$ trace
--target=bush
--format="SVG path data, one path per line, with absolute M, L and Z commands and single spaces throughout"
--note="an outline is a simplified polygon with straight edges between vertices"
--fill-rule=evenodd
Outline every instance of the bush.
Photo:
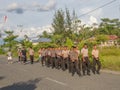
M 102 64 L 102 68 L 107 69 L 113 70 L 117 70 L 120 71 L 120 49 L 113 47 L 110 48 L 106 47 L 101 49 L 100 50 L 100 59 Z
M 119 49 L 115 47 L 105 47 L 101 49 L 100 50 L 101 56 L 120 56 L 120 49 Z
M 65 45 L 66 46 L 69 48 L 70 48 L 74 45 L 72 41 L 72 40 L 67 37 L 67 39 Z
M 0 49 L 0 54 L 4 54 L 5 53 L 3 49 L 1 47 Z

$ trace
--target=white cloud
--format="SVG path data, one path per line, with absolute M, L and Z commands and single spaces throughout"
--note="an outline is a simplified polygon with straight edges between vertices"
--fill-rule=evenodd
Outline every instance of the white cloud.
M 56 0 L 49 0 L 49 1 L 46 5 L 47 10 L 48 9 L 51 9 L 55 7 L 56 3 Z
M 32 5 L 32 7 L 41 7 L 41 5 L 39 3 L 35 2 L 33 2 Z
M 15 3 L 13 3 L 9 5 L 8 6 L 6 10 L 8 12 L 14 12 L 18 14 L 22 14 L 23 13 L 25 9 L 23 8 L 26 8 L 21 6 L 23 5 L 18 5 L 20 4 L 13 2 Z
M 27 10 L 32 11 L 40 11 L 38 12 L 44 11 L 48 11 L 54 9 L 56 5 L 56 0 L 49 0 L 48 2 L 43 5 L 42 5 L 37 2 L 32 3 L 29 5 L 25 4 L 21 5 L 15 2 L 14 2 L 9 5 L 8 6 L 5 10 L 5 11 L 10 12 L 14 12 L 18 14 L 23 14 L 25 10 L 26 11 L 29 11 Z
M 19 38 L 23 38 L 25 34 L 26 35 L 29 37 L 37 37 L 37 36 L 42 34 L 43 31 L 47 31 L 49 33 L 52 31 L 50 29 L 53 27 L 50 25 L 46 26 L 40 27 L 35 27 L 23 28 L 22 31 L 19 27 L 16 31 L 16 29 L 14 30 L 14 34 L 19 35 Z
M 90 16 L 88 24 L 91 25 L 94 23 L 98 23 L 97 19 L 95 17 L 91 16 Z
M 19 7 L 19 5 L 18 4 L 14 2 L 15 3 L 13 3 L 9 5 L 8 4 L 8 9 L 15 9 Z
M 38 11 L 46 11 L 54 9 L 56 5 L 56 0 L 49 0 L 46 4 L 42 6 L 43 5 L 37 4 L 34 3 L 34 5 L 38 7 Z

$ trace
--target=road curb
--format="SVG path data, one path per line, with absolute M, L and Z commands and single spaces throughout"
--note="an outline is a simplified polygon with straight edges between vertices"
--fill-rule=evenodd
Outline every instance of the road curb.
M 120 71 L 116 71 L 106 70 L 101 70 L 101 72 L 110 73 L 111 74 L 120 75 Z

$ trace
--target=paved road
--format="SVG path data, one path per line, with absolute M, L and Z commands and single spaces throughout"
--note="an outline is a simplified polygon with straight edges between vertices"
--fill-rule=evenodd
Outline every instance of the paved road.
M 15 63 L 11 64 L 7 64 L 7 61 L 5 57 L 4 56 L 0 56 L 0 90 L 120 90 L 120 75 L 116 75 L 107 73 L 102 73 L 99 75 L 93 75 L 93 74 L 90 76 L 82 76 L 80 77 L 76 75 L 72 77 L 67 71 L 63 72 L 64 71 L 49 68 L 40 66 L 40 63 L 36 63 L 32 65 L 28 63 L 29 64 L 24 65 L 16 62 L 16 59 L 14 59 Z

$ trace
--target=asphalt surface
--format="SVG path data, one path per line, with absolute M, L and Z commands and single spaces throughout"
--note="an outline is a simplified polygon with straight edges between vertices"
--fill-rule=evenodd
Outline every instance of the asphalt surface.
M 25 65 L 18 63 L 16 59 L 14 59 L 14 63 L 12 64 L 8 64 L 5 56 L 0 56 L 0 90 L 120 90 L 120 75 L 108 73 L 103 73 L 102 71 L 100 75 L 97 75 L 91 74 L 91 76 L 82 76 L 80 77 L 77 75 L 76 74 L 73 76 L 67 71 L 58 70 L 45 67 L 42 67 L 40 63 L 34 63 L 32 66 L 29 62 Z

